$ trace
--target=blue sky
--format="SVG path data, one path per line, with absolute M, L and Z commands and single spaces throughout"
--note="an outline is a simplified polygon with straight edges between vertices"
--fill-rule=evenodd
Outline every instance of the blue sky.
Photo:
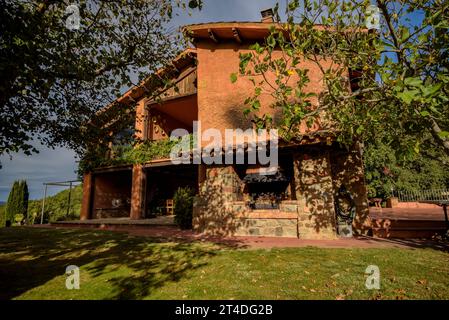
M 0 170 L 0 201 L 6 201 L 9 191 L 14 180 L 21 179 L 26 179 L 28 184 L 31 199 L 37 199 L 42 197 L 43 189 L 42 182 L 71 180 L 76 179 L 76 171 L 77 165 L 75 161 L 75 155 L 73 151 L 63 148 L 51 149 L 41 146 L 36 142 L 36 146 L 41 152 L 28 157 L 22 153 L 13 154 L 11 159 L 7 156 L 0 156 L 0 160 L 3 166 Z M 220 21 L 260 21 L 260 11 L 275 6 L 276 0 L 205 0 L 202 11 L 196 12 L 190 16 L 185 14 L 174 18 L 173 24 L 180 26 L 186 24 Z M 52 195 L 64 188 L 58 187 L 51 187 L 48 192 Z M 286 1 L 280 1 L 281 9 Z

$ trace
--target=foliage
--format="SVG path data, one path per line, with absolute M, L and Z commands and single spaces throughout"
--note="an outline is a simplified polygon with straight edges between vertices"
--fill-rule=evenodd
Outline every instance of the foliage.
M 10 192 L 8 198 L 5 209 L 5 217 L 7 222 L 8 220 L 10 224 L 16 223 L 20 224 L 24 220 L 27 215 L 28 205 L 28 200 L 29 196 L 28 189 L 26 181 L 22 180 L 18 180 L 14 182 Z
M 6 223 L 6 216 L 5 205 L 0 205 L 0 228 L 5 227 Z
M 377 197 L 385 199 L 392 195 L 392 190 L 412 192 L 416 193 L 425 190 L 431 190 L 449 188 L 449 158 L 437 148 L 427 147 L 425 152 L 411 159 L 404 160 L 396 154 L 394 146 L 380 143 L 367 145 L 364 151 L 365 174 L 369 197 Z
M 121 152 L 119 157 L 123 162 L 128 163 L 139 164 L 147 162 L 152 160 L 164 158 L 168 158 L 172 149 L 178 142 L 177 140 L 163 139 L 162 140 L 146 141 L 138 145 L 134 148 L 128 148 Z
M 72 188 L 71 199 L 71 204 L 69 213 L 67 215 L 67 210 L 69 191 L 68 189 L 62 191 L 52 196 L 48 196 L 45 201 L 44 222 L 45 223 L 56 221 L 77 220 L 79 219 L 82 200 L 82 185 L 79 185 Z M 29 205 L 28 214 L 29 224 L 40 223 L 42 203 L 42 198 L 37 200 L 30 200 Z
M 193 202 L 194 192 L 191 188 L 187 187 L 181 187 L 176 190 L 173 198 L 174 204 L 174 211 L 175 217 L 174 219 L 175 223 L 183 229 L 192 229 L 193 207 Z
M 85 155 L 80 161 L 78 169 L 78 173 L 81 177 L 84 172 L 88 172 L 95 168 L 117 165 L 137 164 L 141 164 L 157 159 L 168 158 L 174 146 L 181 142 L 181 143 L 187 141 L 191 144 L 193 143 L 192 134 L 190 134 L 180 140 L 176 139 L 164 139 L 151 141 L 147 140 L 142 142 L 138 142 L 135 146 L 129 144 L 125 145 L 114 145 L 111 149 L 99 146 L 87 153 Z
M 94 230 L 72 229 L 11 228 L 0 230 L 0 266 L 2 277 L 0 284 L 0 300 L 19 299 L 79 300 L 90 299 L 219 299 L 269 299 L 345 299 L 349 300 L 366 299 L 449 299 L 449 278 L 447 274 L 447 251 L 428 248 L 322 248 L 315 247 L 256 249 L 236 249 L 234 245 L 215 245 L 206 241 L 178 241 L 172 238 L 167 241 L 145 237 L 131 236 L 125 233 Z M 70 264 L 79 266 L 82 282 L 79 290 L 67 290 L 64 284 L 68 276 L 62 271 Z M 366 267 L 374 263 L 381 269 L 380 290 L 368 290 L 365 285 L 367 279 Z
M 354 0 L 339 2 L 328 0 L 291 0 L 287 7 L 287 23 L 271 26 L 271 33 L 263 43 L 251 45 L 251 51 L 240 55 L 239 76 L 251 80 L 255 92 L 244 101 L 247 107 L 244 112 L 259 127 L 277 126 L 283 138 L 288 140 L 301 136 L 300 123 L 311 127 L 319 118 L 322 131 L 338 132 L 338 140 L 349 145 L 356 139 L 365 142 L 375 141 L 382 138 L 400 152 L 400 157 L 411 157 L 420 152 L 425 138 L 429 139 L 449 156 L 449 68 L 448 64 L 449 22 L 449 2 L 439 0 L 427 2 L 412 0 L 395 3 L 383 0 L 374 1 L 380 12 L 379 30 L 366 30 L 365 21 L 372 18 L 367 14 L 368 0 Z M 281 123 L 274 123 L 269 115 L 259 113 L 263 106 L 261 95 L 273 96 L 271 107 L 279 109 L 283 115 Z M 310 88 L 310 68 L 318 72 L 312 76 L 322 79 L 323 93 L 317 96 L 316 88 Z M 349 70 L 353 75 L 352 79 L 347 78 Z M 231 82 L 237 79 L 231 75 Z
M 124 88 L 132 86 L 150 71 L 154 71 L 173 59 L 184 43 L 182 38 L 170 25 L 171 18 L 179 10 L 201 9 L 201 0 L 84 0 L 76 1 L 75 9 L 70 1 L 3 0 L 0 15 L 0 68 L 2 76 L 0 80 L 0 154 L 24 151 L 27 155 L 37 151 L 31 144 L 31 139 L 36 136 L 44 145 L 53 146 L 62 144 L 83 151 L 88 142 L 102 140 L 105 135 L 97 128 L 84 125 L 96 117 L 96 112 L 116 99 Z M 129 113 L 129 107 L 116 109 Z

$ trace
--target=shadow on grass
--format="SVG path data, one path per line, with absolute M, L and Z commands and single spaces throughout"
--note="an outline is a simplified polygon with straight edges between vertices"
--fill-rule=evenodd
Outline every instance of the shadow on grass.
M 124 234 L 104 231 L 19 228 L 5 228 L 0 230 L 0 300 L 12 299 L 59 276 L 64 275 L 67 265 L 85 266 L 91 276 L 98 277 L 107 272 L 114 273 L 114 269 L 122 269 L 108 280 L 113 286 L 111 295 L 103 298 L 110 299 L 139 299 L 149 295 L 152 291 L 162 286 L 169 281 L 176 281 L 188 276 L 187 272 L 205 265 L 210 257 L 214 256 L 214 249 L 187 243 L 158 243 L 156 239 L 134 237 Z

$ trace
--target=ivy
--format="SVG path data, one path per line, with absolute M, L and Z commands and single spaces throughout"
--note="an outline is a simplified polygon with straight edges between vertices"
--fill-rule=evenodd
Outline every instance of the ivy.
M 85 173 L 99 168 L 106 167 L 124 165 L 144 164 L 153 160 L 168 158 L 173 147 L 179 143 L 180 139 L 162 139 L 164 140 L 146 141 L 134 145 L 115 145 L 110 149 L 101 147 L 86 153 L 79 163 L 78 175 L 81 176 Z M 190 140 L 190 146 L 192 146 L 193 140 L 193 136 L 191 133 L 188 138 L 184 138 Z

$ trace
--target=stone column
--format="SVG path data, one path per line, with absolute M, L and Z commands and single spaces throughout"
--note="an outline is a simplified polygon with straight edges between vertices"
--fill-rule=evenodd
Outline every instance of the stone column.
M 232 202 L 236 197 L 234 190 L 234 181 L 236 174 L 232 166 L 211 166 L 203 167 L 206 171 L 206 179 L 201 185 L 198 197 L 197 196 L 194 203 L 193 222 L 193 227 L 195 231 L 205 233 L 211 235 L 217 235 L 224 236 L 233 235 L 239 226 L 239 221 L 234 216 L 232 209 Z
M 83 177 L 83 196 L 82 200 L 80 216 L 80 220 L 86 220 L 90 218 L 91 218 L 91 210 L 94 190 L 93 189 L 93 178 L 92 173 L 85 173 Z
M 142 219 L 144 215 L 145 203 L 146 181 L 146 174 L 142 165 L 134 165 L 132 171 L 132 181 L 131 200 L 131 204 L 130 219 L 136 220 L 138 219 Z
M 296 186 L 295 185 L 296 196 L 301 205 L 298 214 L 298 233 L 300 238 L 317 239 L 332 238 L 336 238 L 336 222 L 334 205 L 333 188 L 330 159 L 328 150 L 322 149 L 313 149 L 307 150 L 303 153 L 296 153 L 294 157 L 294 170 Z
M 355 143 L 349 151 L 343 150 L 335 150 L 332 154 L 331 158 L 332 164 L 332 171 L 335 190 L 339 189 L 341 185 L 345 186 L 349 192 L 353 195 L 356 206 L 356 215 L 353 224 L 353 231 L 357 234 L 368 234 L 371 227 L 369 216 L 369 211 L 365 179 L 361 146 Z

